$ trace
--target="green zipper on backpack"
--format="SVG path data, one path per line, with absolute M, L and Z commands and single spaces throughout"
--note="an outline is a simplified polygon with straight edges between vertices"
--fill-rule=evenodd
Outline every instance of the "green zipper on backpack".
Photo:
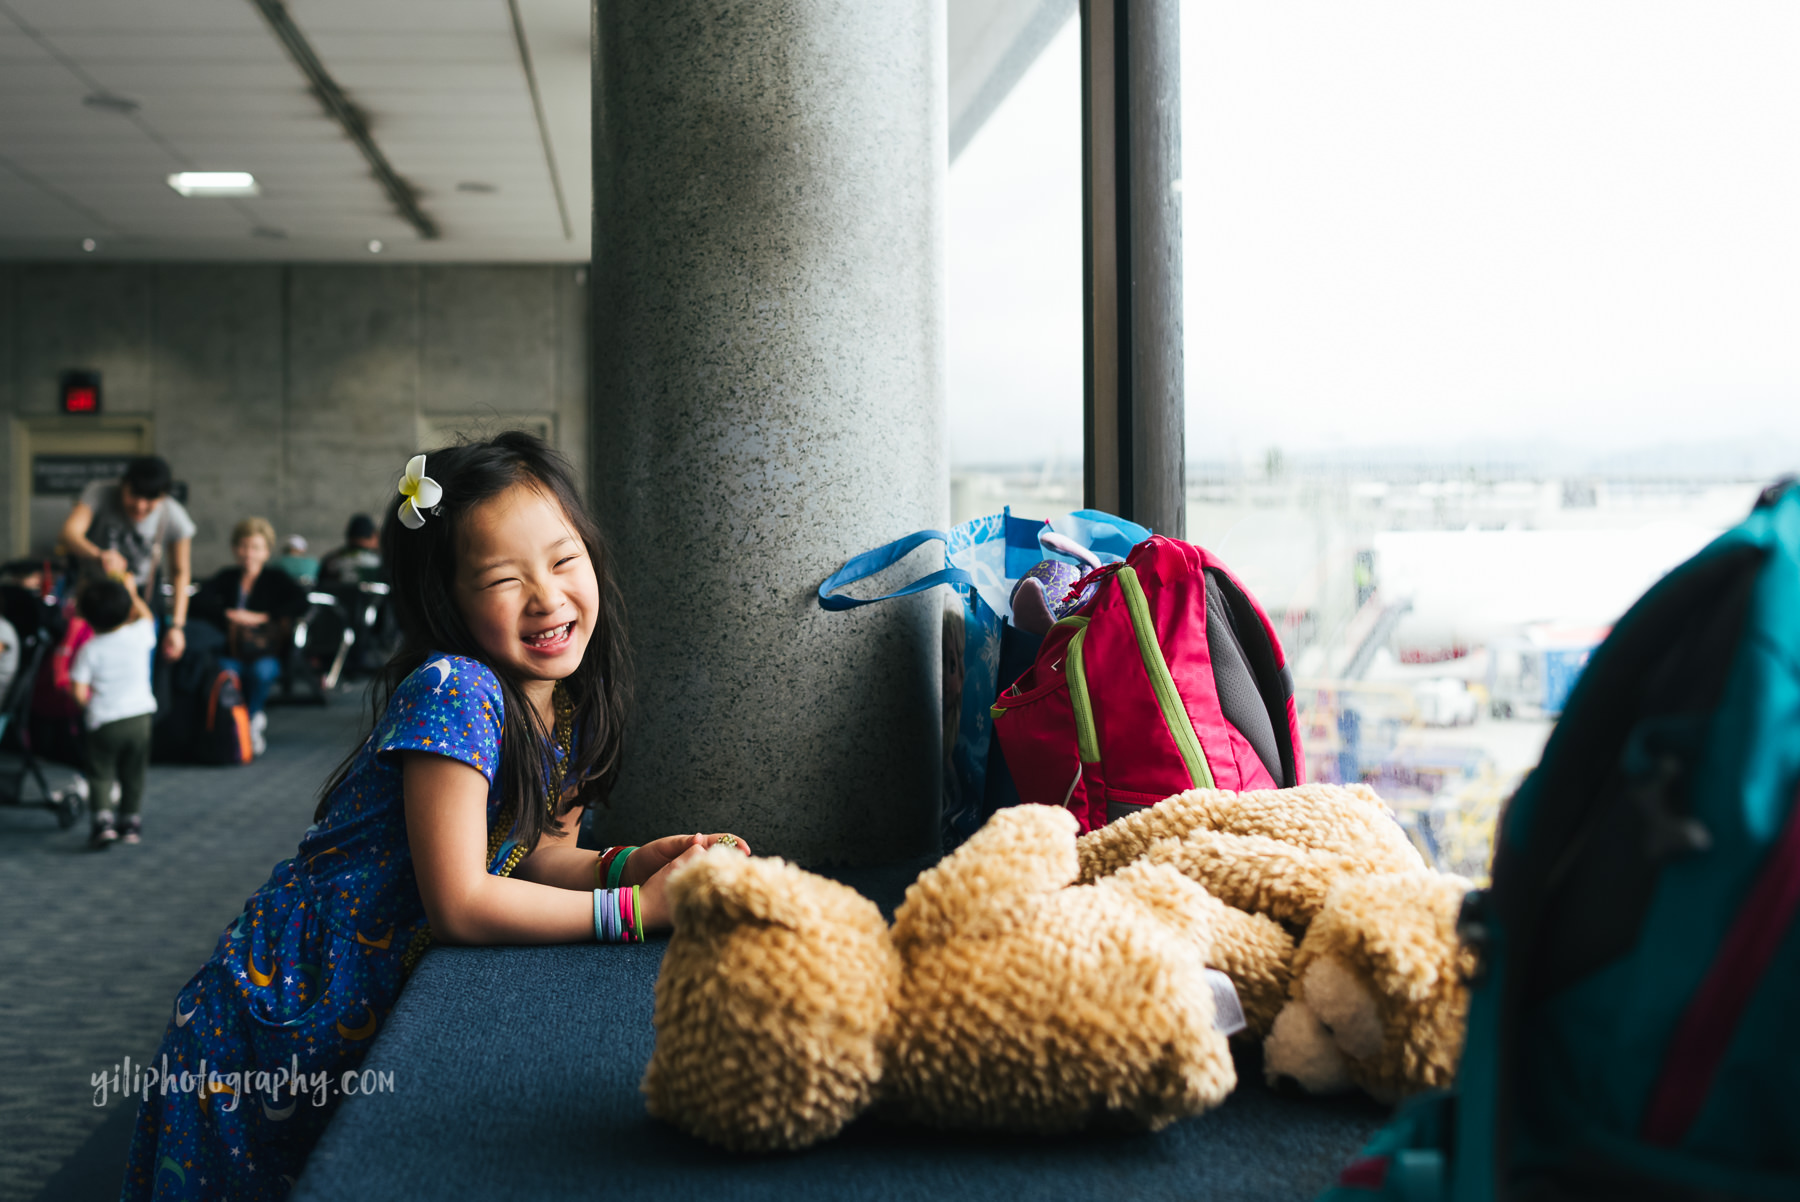
M 1142 660 L 1167 727 L 1188 770 L 1194 788 L 1215 788 L 1214 779 L 1188 714 L 1175 685 L 1159 644 L 1145 594 L 1133 567 L 1124 566 L 1116 573 L 1137 641 Z
M 1067 647 L 1067 676 L 1072 710 L 1076 728 L 1079 760 L 1084 764 L 1094 764 L 1100 761 L 1096 729 L 1084 671 L 1083 644 L 1089 620 L 1085 617 L 1073 616 L 1058 621 L 1057 626 L 1071 625 L 1079 628 Z

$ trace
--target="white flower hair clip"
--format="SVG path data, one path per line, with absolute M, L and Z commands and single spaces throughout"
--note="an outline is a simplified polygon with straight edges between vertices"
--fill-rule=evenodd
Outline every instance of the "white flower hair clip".
M 441 500 L 443 491 L 436 481 L 425 475 L 426 456 L 422 454 L 410 458 L 397 489 L 405 497 L 398 509 L 398 517 L 406 528 L 416 530 L 423 526 L 427 512 L 435 508 Z

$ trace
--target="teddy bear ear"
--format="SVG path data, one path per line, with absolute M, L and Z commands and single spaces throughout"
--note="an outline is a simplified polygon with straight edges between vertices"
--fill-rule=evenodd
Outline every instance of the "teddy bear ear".
M 1342 950 L 1350 961 L 1363 961 L 1379 993 L 1412 1004 L 1425 1002 L 1447 985 L 1459 980 L 1460 939 L 1454 926 L 1462 898 L 1471 885 L 1466 879 L 1428 871 L 1412 873 L 1379 874 L 1342 880 L 1331 891 L 1320 916 L 1306 937 L 1308 959 L 1326 942 Z
M 846 887 L 816 876 L 774 857 L 751 858 L 729 849 L 717 849 L 699 857 L 696 862 L 675 874 L 669 882 L 669 893 L 675 926 L 692 929 L 721 929 L 752 922 L 797 928 L 816 905 L 807 902 L 808 895 L 824 887 L 842 890 Z

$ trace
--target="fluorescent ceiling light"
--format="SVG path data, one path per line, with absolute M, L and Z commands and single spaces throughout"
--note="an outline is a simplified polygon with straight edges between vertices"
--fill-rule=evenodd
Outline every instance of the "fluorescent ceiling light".
M 184 197 L 233 197 L 258 195 L 261 189 L 251 174 L 244 172 L 179 172 L 166 177 L 169 186 Z

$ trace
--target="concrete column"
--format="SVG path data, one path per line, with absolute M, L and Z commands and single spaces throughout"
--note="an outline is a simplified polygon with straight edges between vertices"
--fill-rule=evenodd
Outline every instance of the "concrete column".
M 941 598 L 927 595 L 835 615 L 817 609 L 813 589 L 850 554 L 945 519 L 942 197 L 947 162 L 943 0 L 778 0 L 725 6 L 713 0 L 605 0 L 594 7 L 593 477 L 596 508 L 612 540 L 630 619 L 639 697 L 622 784 L 593 834 L 610 843 L 687 830 L 738 830 L 760 851 L 808 862 L 876 862 L 916 854 L 934 845 L 939 782 L 938 655 Z

